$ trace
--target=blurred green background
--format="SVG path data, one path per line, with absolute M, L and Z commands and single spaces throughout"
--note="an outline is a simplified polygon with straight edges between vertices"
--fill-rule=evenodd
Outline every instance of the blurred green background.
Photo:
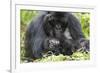
M 21 28 L 19 29 L 21 30 L 20 33 L 20 39 L 21 37 L 20 42 L 20 46 L 21 44 L 20 49 L 21 49 L 20 54 L 21 62 L 24 62 L 23 58 L 26 58 L 24 57 L 25 51 L 24 46 L 25 32 L 29 24 L 33 19 L 34 21 L 34 18 L 38 15 L 38 11 L 30 10 L 26 10 L 22 9 L 21 11 L 20 9 L 20 24 Z M 64 55 L 54 56 L 54 55 L 41 59 L 36 60 L 33 62 L 43 62 L 54 61 L 58 61 L 73 60 L 89 60 L 90 58 L 90 54 L 88 53 L 79 52 L 75 52 L 72 56 L 62 56 Z M 84 12 L 74 12 L 76 13 L 72 13 L 77 17 L 77 20 L 78 18 L 80 22 L 82 27 L 82 30 L 87 40 L 88 38 L 89 40 L 90 30 L 90 26 L 89 28 L 90 24 L 90 13 Z

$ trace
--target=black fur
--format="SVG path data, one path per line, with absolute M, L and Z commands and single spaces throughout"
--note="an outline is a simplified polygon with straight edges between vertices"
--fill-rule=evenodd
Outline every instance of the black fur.
M 70 13 L 66 12 L 41 12 L 39 16 L 38 16 L 36 20 L 31 22 L 26 32 L 25 46 L 26 52 L 26 57 L 35 58 L 39 58 L 43 57 L 42 53 L 45 51 L 51 50 L 52 51 L 57 51 L 57 54 L 61 54 L 60 53 L 64 55 L 72 55 L 73 53 L 73 49 L 75 49 L 79 48 L 81 44 L 80 45 L 80 40 L 84 38 L 85 38 L 82 32 L 81 25 L 77 18 Z M 51 43 L 49 42 L 53 40 L 55 39 L 55 42 Z M 69 31 L 67 32 L 66 30 L 68 29 Z M 65 34 L 69 33 L 69 35 L 67 35 Z M 57 43 L 58 42 L 60 43 Z

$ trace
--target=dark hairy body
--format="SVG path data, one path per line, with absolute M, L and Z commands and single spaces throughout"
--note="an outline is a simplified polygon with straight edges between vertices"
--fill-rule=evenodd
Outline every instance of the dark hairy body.
M 87 45 L 87 40 L 84 40 L 85 38 L 82 32 L 81 25 L 77 18 L 75 16 L 68 12 L 40 12 L 40 14 L 35 21 L 32 21 L 29 26 L 26 32 L 25 44 L 25 48 L 26 52 L 25 56 L 31 58 L 39 58 L 43 57 L 43 53 L 46 52 L 51 51 L 56 55 L 60 54 L 67 55 L 71 55 L 73 54 L 73 50 L 76 50 L 83 46 L 84 46 L 88 45 L 87 47 L 85 48 L 88 49 L 89 47 L 89 42 Z M 84 43 L 84 45 L 82 45 L 80 44 L 84 42 L 85 42 L 86 42 L 86 44 Z M 66 31 L 67 30 L 69 31 Z M 67 35 L 68 34 L 70 35 Z

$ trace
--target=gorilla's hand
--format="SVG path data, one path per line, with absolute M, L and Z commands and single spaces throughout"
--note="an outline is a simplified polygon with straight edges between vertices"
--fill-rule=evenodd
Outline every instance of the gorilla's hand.
M 54 39 L 49 40 L 49 48 L 53 48 L 51 49 L 58 47 L 60 43 L 60 41 L 59 40 L 52 38 Z
M 89 40 L 83 39 L 81 40 L 80 41 L 81 48 L 79 49 L 78 50 L 78 51 L 89 52 L 90 50 L 89 43 L 90 45 Z
M 44 49 L 47 50 L 52 50 L 59 47 L 60 45 L 60 41 L 58 39 L 49 37 L 45 39 L 43 45 Z
M 60 41 L 58 39 L 54 38 L 51 38 L 49 37 L 45 39 L 44 46 L 44 50 L 48 50 L 46 51 L 50 53 L 52 52 L 55 56 L 56 55 L 60 54 L 60 49 L 59 51 L 60 47 Z

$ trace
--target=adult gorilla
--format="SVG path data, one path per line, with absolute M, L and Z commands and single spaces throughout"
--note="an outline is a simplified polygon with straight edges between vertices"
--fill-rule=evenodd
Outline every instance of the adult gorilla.
M 35 20 L 31 22 L 26 32 L 25 44 L 25 48 L 26 52 L 25 56 L 31 58 L 40 58 L 44 55 L 41 54 L 44 52 L 52 51 L 53 52 L 57 52 L 57 54 L 70 55 L 72 55 L 73 54 L 73 50 L 79 49 L 80 47 L 88 45 L 84 43 L 86 45 L 80 45 L 85 41 L 84 38 L 85 38 L 82 32 L 81 26 L 79 22 L 76 18 L 76 17 L 71 14 L 72 13 L 64 12 L 40 12 L 38 16 Z M 88 46 L 84 49 L 89 49 L 89 43 Z

